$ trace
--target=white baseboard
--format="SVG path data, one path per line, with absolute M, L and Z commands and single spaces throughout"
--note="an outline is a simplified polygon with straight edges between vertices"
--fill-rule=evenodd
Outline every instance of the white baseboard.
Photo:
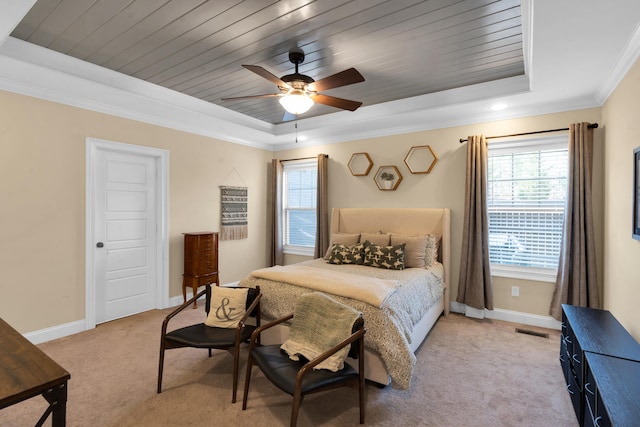
M 502 309 L 486 310 L 481 310 L 473 308 L 457 302 L 451 302 L 451 311 L 464 314 L 469 317 L 478 318 L 485 318 L 505 321 L 527 325 L 559 330 L 561 329 L 561 322 L 550 316 L 544 316 L 533 314 Z
M 34 344 L 40 344 L 49 341 L 85 331 L 85 319 L 80 320 L 40 330 L 23 334 L 25 338 L 26 338 Z
M 167 308 L 171 307 L 175 307 L 180 305 L 184 303 L 183 296 L 176 296 L 169 298 L 168 304 L 169 304 Z M 192 292 L 187 291 L 186 298 L 187 300 L 191 299 L 193 295 Z
M 560 322 L 549 316 L 544 316 L 502 309 L 486 310 L 483 311 L 466 306 L 457 302 L 451 302 L 451 311 L 464 314 L 469 311 L 469 317 L 484 318 L 506 321 L 528 325 L 560 330 Z M 80 320 L 24 334 L 24 336 L 34 344 L 38 344 L 70 335 L 85 331 L 85 319 Z M 169 299 L 169 307 L 177 306 L 183 303 L 183 296 L 175 296 Z M 239 282 L 231 282 L 220 286 L 236 286 Z M 187 295 L 187 299 L 191 298 L 191 294 L 188 290 Z
M 23 334 L 24 337 L 34 344 L 39 344 L 56 339 L 82 332 L 86 330 L 86 323 L 84 318 L 67 324 L 58 325 L 44 329 Z M 174 307 L 183 304 L 183 297 L 180 295 L 169 298 L 169 307 Z M 223 284 L 220 286 L 237 286 L 238 282 L 230 282 L 232 283 Z M 192 292 L 187 289 L 187 300 L 192 297 Z M 198 300 L 204 300 L 204 295 L 203 297 Z

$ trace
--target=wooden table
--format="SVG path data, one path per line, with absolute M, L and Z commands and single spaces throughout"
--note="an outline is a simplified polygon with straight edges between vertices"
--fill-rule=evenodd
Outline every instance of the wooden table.
M 51 413 L 53 427 L 65 426 L 66 418 L 67 382 L 70 378 L 70 374 L 38 348 L 0 318 L 0 410 L 40 394 L 49 402 L 49 406 L 35 426 L 41 426 Z

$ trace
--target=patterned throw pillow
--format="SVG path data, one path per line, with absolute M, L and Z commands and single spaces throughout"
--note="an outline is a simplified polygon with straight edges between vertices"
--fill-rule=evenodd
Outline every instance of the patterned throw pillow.
M 328 260 L 329 263 L 334 264 L 355 264 L 362 265 L 364 262 L 364 242 L 349 246 L 342 244 L 334 243 L 331 248 Z
M 429 235 L 430 237 L 427 243 L 425 255 L 425 267 L 430 267 L 434 265 L 438 258 L 439 242 L 434 235 Z
M 392 246 L 386 246 L 374 245 L 367 241 L 364 244 L 364 265 L 380 268 L 398 270 L 403 270 L 405 266 L 404 259 L 405 243 Z

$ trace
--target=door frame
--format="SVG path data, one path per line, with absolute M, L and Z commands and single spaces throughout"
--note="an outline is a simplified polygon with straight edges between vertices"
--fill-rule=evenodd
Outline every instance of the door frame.
M 86 142 L 86 185 L 85 242 L 85 331 L 96 327 L 96 296 L 94 259 L 95 249 L 94 223 L 95 207 L 95 178 L 97 156 L 100 151 L 104 151 L 147 156 L 155 158 L 156 166 L 156 232 L 156 308 L 161 309 L 169 306 L 169 175 L 169 151 L 155 148 L 104 140 L 87 137 Z

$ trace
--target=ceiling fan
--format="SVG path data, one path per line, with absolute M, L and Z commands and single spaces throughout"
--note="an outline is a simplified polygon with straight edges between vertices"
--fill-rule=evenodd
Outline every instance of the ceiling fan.
M 320 94 L 319 92 L 364 81 L 364 77 L 354 68 L 350 68 L 317 81 L 308 76 L 298 72 L 298 67 L 305 59 L 304 51 L 292 49 L 289 53 L 289 59 L 295 66 L 295 72 L 279 78 L 260 66 L 254 65 L 241 65 L 245 68 L 272 82 L 278 86 L 280 93 L 225 98 L 221 100 L 237 100 L 257 98 L 278 97 L 281 104 L 289 114 L 285 114 L 283 121 L 294 119 L 296 115 L 306 112 L 314 103 L 318 103 L 350 111 L 354 111 L 361 106 L 361 102 Z

